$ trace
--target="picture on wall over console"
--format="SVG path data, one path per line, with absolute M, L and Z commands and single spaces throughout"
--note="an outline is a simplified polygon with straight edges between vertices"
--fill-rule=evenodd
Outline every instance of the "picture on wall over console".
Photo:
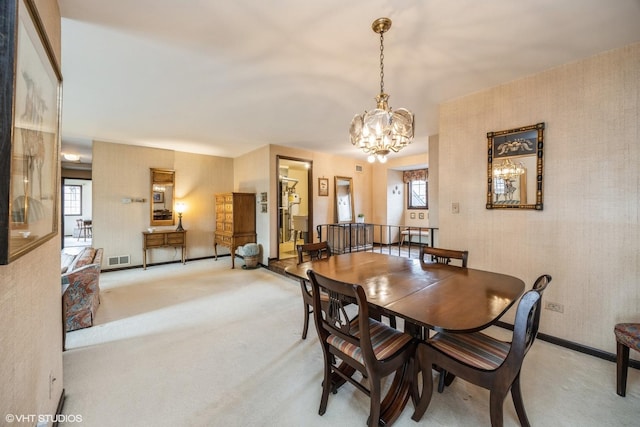
M 156 203 L 164 203 L 164 192 L 154 191 L 153 194 L 153 202 Z

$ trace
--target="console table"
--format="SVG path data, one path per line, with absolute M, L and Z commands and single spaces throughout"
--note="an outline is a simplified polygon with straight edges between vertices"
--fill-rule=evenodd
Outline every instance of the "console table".
M 186 250 L 186 231 L 164 230 L 160 230 L 152 232 L 142 232 L 143 238 L 143 269 L 146 269 L 147 265 L 147 250 L 157 248 L 168 247 L 181 248 L 181 255 L 182 263 L 185 264 Z

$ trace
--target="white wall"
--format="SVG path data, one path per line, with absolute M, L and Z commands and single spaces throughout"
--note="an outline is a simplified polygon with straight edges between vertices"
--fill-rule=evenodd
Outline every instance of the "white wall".
M 439 235 L 441 246 L 469 250 L 469 266 L 506 273 L 524 279 L 530 286 L 538 275 L 549 272 L 554 278 L 543 298 L 564 305 L 564 314 L 543 310 L 540 332 L 611 352 L 615 351 L 614 324 L 623 321 L 640 321 L 640 289 L 638 285 L 640 258 L 640 173 L 640 44 L 635 44 L 446 103 L 440 107 L 439 162 Z M 487 186 L 487 133 L 539 123 L 546 122 L 544 149 L 544 211 L 485 210 Z M 451 202 L 460 202 L 460 214 L 451 214 Z

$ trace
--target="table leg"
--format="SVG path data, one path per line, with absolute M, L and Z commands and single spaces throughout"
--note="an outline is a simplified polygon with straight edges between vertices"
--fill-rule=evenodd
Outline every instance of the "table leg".
M 146 262 L 146 249 L 143 249 L 143 270 L 146 270 L 147 267 Z
M 393 381 L 388 391 L 381 404 L 381 420 L 383 425 L 391 425 L 399 416 L 405 407 L 410 397 L 412 381 L 413 381 L 412 374 L 413 369 L 410 363 L 402 366 L 394 375 Z
M 233 243 L 231 246 L 231 253 L 230 253 L 232 265 L 232 269 L 236 268 L 235 267 L 235 252 L 236 248 Z
M 214 250 L 215 260 L 217 261 L 218 258 L 217 253 L 217 244 L 218 243 L 214 242 Z

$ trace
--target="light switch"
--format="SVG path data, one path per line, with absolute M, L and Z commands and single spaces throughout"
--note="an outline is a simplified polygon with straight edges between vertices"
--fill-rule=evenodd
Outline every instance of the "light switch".
M 459 202 L 453 202 L 451 206 L 451 210 L 452 214 L 459 214 L 460 210 Z

